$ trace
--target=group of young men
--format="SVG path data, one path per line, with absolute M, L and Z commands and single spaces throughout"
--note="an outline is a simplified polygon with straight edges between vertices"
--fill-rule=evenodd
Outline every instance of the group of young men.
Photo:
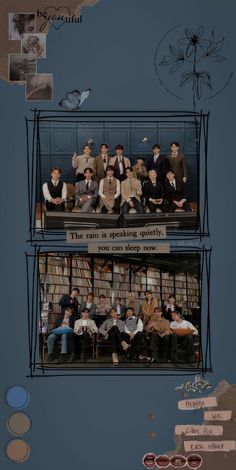
M 47 362 L 72 363 L 78 360 L 84 361 L 88 359 L 89 346 L 95 335 L 96 341 L 102 340 L 109 342 L 112 352 L 112 361 L 114 365 L 119 363 L 119 352 L 123 350 L 124 354 L 123 360 L 126 362 L 139 360 L 145 358 L 151 363 L 164 362 L 178 362 L 178 344 L 181 338 L 186 355 L 186 361 L 194 361 L 194 336 L 199 334 L 194 325 L 182 317 L 181 309 L 175 302 L 175 298 L 171 295 L 167 298 L 162 307 L 158 307 L 158 302 L 150 290 L 146 291 L 145 298 L 138 307 L 133 294 L 128 296 L 126 305 L 122 305 L 121 301 L 118 297 L 112 306 L 108 304 L 104 295 L 100 295 L 98 304 L 94 304 L 94 297 L 92 293 L 88 293 L 86 301 L 79 303 L 79 288 L 74 288 L 70 295 L 64 295 L 60 300 L 61 314 L 56 326 L 51 330 L 47 340 L 48 351 Z M 61 353 L 58 359 L 55 355 L 55 343 L 61 339 Z
M 151 212 L 173 212 L 178 209 L 188 211 L 192 210 L 186 194 L 187 169 L 185 156 L 179 152 L 179 142 L 172 142 L 170 146 L 170 153 L 166 156 L 162 155 L 160 145 L 156 144 L 152 147 L 153 156 L 149 158 L 146 166 L 144 157 L 138 157 L 136 163 L 132 168 L 130 159 L 124 156 L 124 148 L 120 144 L 115 147 L 116 155 L 112 157 L 109 154 L 109 145 L 101 144 L 99 156 L 91 157 L 91 147 L 86 144 L 83 148 L 83 154 L 78 156 L 75 152 L 72 158 L 72 165 L 76 172 L 75 195 L 75 210 L 87 213 L 91 212 L 98 208 L 103 213 L 117 213 L 128 214 L 132 208 L 138 213 Z M 51 171 L 51 180 L 43 185 L 43 192 L 47 210 L 58 211 L 64 210 L 67 197 L 67 185 L 61 181 L 61 169 L 55 166 Z

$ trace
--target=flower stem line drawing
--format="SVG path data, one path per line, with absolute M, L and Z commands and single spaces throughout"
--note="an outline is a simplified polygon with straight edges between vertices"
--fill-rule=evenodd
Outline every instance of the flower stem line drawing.
M 217 39 L 214 29 L 210 35 L 204 34 L 204 26 L 200 26 L 195 32 L 188 28 L 185 29 L 185 36 L 178 39 L 178 46 L 169 45 L 169 50 L 168 54 L 163 56 L 158 65 L 161 66 L 165 66 L 169 68 L 169 74 L 174 74 L 179 71 L 181 72 L 179 85 L 180 87 L 191 86 L 192 92 L 193 108 L 196 112 L 196 101 L 202 98 L 206 89 L 213 90 L 212 76 L 207 69 L 207 63 L 212 62 L 223 62 L 227 58 L 220 53 L 224 45 L 225 38 Z

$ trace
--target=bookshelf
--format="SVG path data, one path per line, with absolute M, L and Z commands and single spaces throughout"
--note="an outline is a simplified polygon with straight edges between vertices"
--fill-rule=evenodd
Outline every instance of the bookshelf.
M 128 293 L 131 289 L 130 280 L 130 263 L 128 262 L 121 262 L 117 261 L 113 263 L 113 299 L 114 301 L 115 297 L 121 297 L 121 303 L 125 305 L 126 305 L 127 301 Z
M 70 254 L 71 258 L 71 287 L 76 287 L 80 289 L 80 296 L 83 302 L 85 301 L 88 293 L 92 291 L 92 281 L 91 262 L 89 258 L 84 258 L 77 256 L 71 256 Z
M 107 303 L 111 305 L 116 297 L 120 296 L 122 304 L 126 305 L 129 290 L 135 291 L 137 300 L 142 301 L 145 296 L 145 290 L 150 289 L 158 301 L 159 307 L 168 295 L 174 294 L 177 302 L 182 304 L 187 311 L 199 306 L 199 281 L 197 275 L 186 272 L 169 272 L 151 262 L 127 260 L 117 257 L 112 258 L 105 257 L 80 255 L 71 253 L 48 253 L 39 255 L 39 266 L 41 313 L 41 326 L 45 328 L 48 320 L 49 329 L 54 324 L 60 313 L 59 300 L 63 294 L 70 294 L 72 287 L 80 288 L 80 302 L 85 300 L 89 291 L 94 293 L 94 302 L 98 304 L 98 297 L 102 294 L 106 297 Z
M 92 290 L 94 294 L 94 302 L 97 304 L 99 301 L 99 295 L 104 295 L 111 306 L 112 300 L 112 280 L 113 274 L 112 276 L 113 263 L 103 259 L 104 258 L 95 258 L 93 264 L 94 284 L 94 288 L 90 290 Z

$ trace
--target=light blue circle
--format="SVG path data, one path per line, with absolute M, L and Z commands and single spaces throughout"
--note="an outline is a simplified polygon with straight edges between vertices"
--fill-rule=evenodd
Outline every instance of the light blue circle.
M 26 407 L 28 405 L 30 398 L 29 392 L 22 386 L 18 385 L 14 385 L 16 386 L 9 387 L 6 392 L 5 395 L 5 399 L 8 405 L 15 409 L 22 409 Z

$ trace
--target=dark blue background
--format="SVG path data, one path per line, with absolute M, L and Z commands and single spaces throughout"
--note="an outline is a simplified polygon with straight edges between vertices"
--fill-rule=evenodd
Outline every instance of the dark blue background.
M 98 468 L 117 470 L 142 468 L 141 457 L 146 451 L 163 452 L 174 448 L 174 424 L 195 421 L 193 415 L 177 412 L 178 395 L 173 388 L 181 382 L 181 377 L 100 377 L 25 379 L 28 372 L 27 315 L 25 252 L 30 250 L 25 241 L 28 237 L 25 115 L 29 115 L 31 105 L 24 102 L 24 86 L 12 86 L 1 80 L 1 195 L 2 226 L 1 235 L 1 314 L 2 318 L 1 353 L 2 372 L 1 377 L 1 454 L 5 443 L 10 437 L 4 423 L 11 410 L 4 404 L 3 391 L 13 383 L 25 384 L 31 394 L 31 402 L 27 409 L 32 418 L 33 426 L 27 437 L 32 449 L 32 456 L 22 467 L 31 467 L 35 470 L 54 468 L 59 470 L 79 468 L 86 470 Z M 63 26 L 58 32 L 51 27 L 47 40 L 47 59 L 39 63 L 38 72 L 54 72 L 54 102 L 43 104 L 44 108 L 54 108 L 66 92 L 75 88 L 84 89 L 91 86 L 93 93 L 83 108 L 90 110 L 169 109 L 191 109 L 191 95 L 183 91 L 184 101 L 178 100 L 164 91 L 157 79 L 154 68 L 154 55 L 158 42 L 168 30 L 179 24 L 194 30 L 203 23 L 209 32 L 214 28 L 220 36 L 226 36 L 224 51 L 228 61 L 218 64 L 216 79 L 223 82 L 227 72 L 235 69 L 235 3 L 231 0 L 201 0 L 197 2 L 186 0 L 102 0 L 94 7 L 82 9 L 83 23 Z M 223 378 L 232 383 L 235 379 L 233 358 L 235 354 L 234 269 L 235 260 L 233 227 L 235 186 L 234 182 L 235 160 L 235 111 L 233 101 L 235 93 L 234 77 L 228 87 L 213 100 L 199 102 L 198 107 L 211 112 L 209 147 L 209 193 L 211 241 L 213 247 L 212 268 L 211 323 L 212 354 L 214 373 L 209 378 L 215 386 Z M 158 418 L 153 424 L 148 421 L 148 415 L 153 410 Z M 3 469 L 12 468 L 12 464 L 2 455 Z M 148 431 L 158 432 L 155 441 L 148 438 Z

